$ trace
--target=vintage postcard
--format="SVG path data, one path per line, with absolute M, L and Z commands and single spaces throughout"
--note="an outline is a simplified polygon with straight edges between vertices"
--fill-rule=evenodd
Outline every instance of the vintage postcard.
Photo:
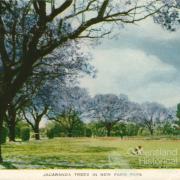
M 151 179 L 158 180 L 163 178 L 175 180 L 180 177 L 180 80 L 179 76 L 180 64 L 180 0 L 0 0 L 0 180 L 23 179 L 101 179 Z

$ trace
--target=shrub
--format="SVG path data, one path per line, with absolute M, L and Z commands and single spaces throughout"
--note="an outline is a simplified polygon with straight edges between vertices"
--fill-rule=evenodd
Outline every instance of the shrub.
M 30 129 L 31 128 L 25 127 L 21 129 L 21 137 L 22 141 L 29 141 L 30 137 Z
M 140 128 L 138 125 L 139 124 L 128 123 L 126 126 L 127 135 L 130 136 L 137 136 L 138 134 L 138 132 Z
M 168 135 L 170 135 L 174 133 L 174 129 L 171 123 L 170 122 L 166 122 L 163 127 L 162 129 L 163 133 L 163 134 Z
M 49 128 L 48 130 L 47 128 L 47 136 L 49 139 L 53 139 L 54 137 L 54 132 L 53 128 Z
M 0 132 L 1 134 L 0 138 L 1 136 L 0 143 L 1 144 L 2 144 L 6 143 L 6 139 L 7 139 L 8 132 L 7 128 L 3 127 L 2 126 L 2 131 Z
M 50 128 L 53 128 L 54 137 L 60 137 L 61 132 L 63 132 L 62 129 L 63 128 L 59 125 L 61 124 L 55 123 L 54 122 L 53 127 Z
M 147 128 L 140 128 L 138 131 L 138 135 L 143 136 L 150 136 L 150 133 Z
M 16 136 L 16 138 L 21 138 L 21 129 L 27 127 L 25 128 L 29 128 L 29 125 L 25 122 L 23 121 L 19 121 L 16 126 L 15 132 Z
M 126 134 L 127 136 L 126 128 L 126 124 L 123 122 L 121 122 L 117 124 L 113 127 L 112 132 L 112 136 L 120 136 L 122 139 Z
M 91 137 L 92 135 L 92 130 L 89 128 L 85 128 L 85 133 L 86 137 Z

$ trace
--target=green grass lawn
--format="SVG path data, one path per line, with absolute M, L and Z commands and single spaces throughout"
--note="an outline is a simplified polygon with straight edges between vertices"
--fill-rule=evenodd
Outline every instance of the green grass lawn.
M 48 140 L 44 139 L 39 141 L 31 140 L 30 142 L 26 142 L 6 143 L 3 147 L 3 155 L 5 162 L 0 167 L 0 168 L 19 169 L 49 169 L 53 168 L 66 169 L 100 169 L 139 168 L 180 168 L 180 140 L 156 140 L 134 139 L 126 139 L 122 140 L 119 138 L 54 138 L 56 139 Z M 142 145 L 144 151 L 143 155 L 135 155 L 131 154 L 131 149 L 137 147 L 135 146 Z

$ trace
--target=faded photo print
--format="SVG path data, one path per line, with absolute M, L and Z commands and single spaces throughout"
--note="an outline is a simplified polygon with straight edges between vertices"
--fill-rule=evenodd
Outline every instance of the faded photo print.
M 180 31 L 180 0 L 0 0 L 0 170 L 15 169 L 86 169 L 96 170 L 109 169 L 180 169 Z

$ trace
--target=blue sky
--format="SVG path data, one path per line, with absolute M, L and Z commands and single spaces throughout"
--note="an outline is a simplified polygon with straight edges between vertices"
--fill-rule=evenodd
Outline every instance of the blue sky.
M 81 81 L 81 86 L 86 87 L 92 96 L 98 93 L 107 93 L 124 94 L 128 95 L 130 100 L 138 102 L 155 101 L 163 104 L 167 106 L 173 106 L 180 102 L 180 78 L 179 74 L 180 70 L 180 30 L 173 32 L 168 32 L 158 25 L 156 24 L 150 18 L 135 25 L 129 25 L 119 30 L 118 35 L 113 39 L 105 38 L 102 42 L 102 44 L 95 48 L 89 49 L 93 56 L 92 63 L 97 69 L 98 73 L 96 78 L 84 77 Z

